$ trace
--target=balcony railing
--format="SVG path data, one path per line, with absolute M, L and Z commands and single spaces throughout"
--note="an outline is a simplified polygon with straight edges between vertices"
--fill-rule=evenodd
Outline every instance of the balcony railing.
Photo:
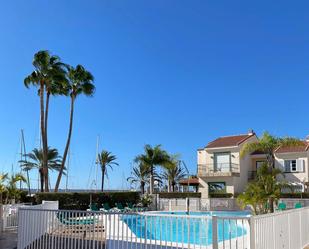
M 212 163 L 213 164 L 199 164 L 198 167 L 198 175 L 201 176 L 208 176 L 206 177 L 213 176 L 228 176 L 239 175 L 240 172 L 239 165 L 234 163 L 220 163 L 216 164 Z
M 257 171 L 248 171 L 248 180 L 255 180 L 257 175 Z

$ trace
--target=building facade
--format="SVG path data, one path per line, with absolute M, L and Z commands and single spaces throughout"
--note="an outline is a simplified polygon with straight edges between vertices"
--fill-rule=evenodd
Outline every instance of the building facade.
M 241 157 L 240 153 L 243 147 L 247 143 L 258 142 L 258 138 L 254 132 L 251 131 L 247 134 L 220 137 L 207 144 L 205 147 L 197 151 L 199 185 L 199 189 L 202 194 L 202 198 L 208 198 L 210 193 L 215 192 L 224 192 L 234 194 L 240 193 L 244 191 L 247 184 L 251 181 L 255 179 L 257 170 L 266 160 L 266 155 L 262 153 L 256 152 Z M 309 180 L 309 142 L 304 140 L 303 145 L 283 148 L 277 148 L 275 152 L 275 167 L 279 168 L 284 173 L 277 179 L 288 182 L 296 191 L 305 191 L 305 187 Z

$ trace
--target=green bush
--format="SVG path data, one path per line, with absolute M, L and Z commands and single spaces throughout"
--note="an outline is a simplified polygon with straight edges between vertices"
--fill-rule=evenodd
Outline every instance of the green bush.
M 306 193 L 282 193 L 280 194 L 280 198 L 309 198 L 309 192 L 304 192 Z
M 188 198 L 186 197 L 195 198 L 199 198 L 201 197 L 201 193 L 191 192 L 162 192 L 160 193 L 159 194 L 159 198 L 166 198 L 170 199 L 177 198 Z
M 137 204 L 139 200 L 139 192 L 101 192 L 95 193 L 83 192 L 81 193 L 37 193 L 35 196 L 36 203 L 39 204 L 44 200 L 49 201 L 59 201 L 59 209 L 78 210 L 85 210 L 89 208 L 90 200 L 90 194 L 93 203 L 97 203 L 100 208 L 103 203 L 109 203 L 110 207 L 114 207 L 116 203 L 122 203 L 122 205 L 126 205 L 128 203 Z
M 233 196 L 233 194 L 231 193 L 215 192 L 211 193 L 209 193 L 209 197 L 212 198 L 232 198 Z

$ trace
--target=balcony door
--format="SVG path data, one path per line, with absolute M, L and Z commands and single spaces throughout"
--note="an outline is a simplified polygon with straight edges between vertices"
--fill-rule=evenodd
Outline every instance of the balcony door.
M 230 170 L 231 160 L 231 156 L 230 152 L 226 152 L 222 153 L 215 153 L 214 156 L 214 170 L 220 172 L 229 172 Z

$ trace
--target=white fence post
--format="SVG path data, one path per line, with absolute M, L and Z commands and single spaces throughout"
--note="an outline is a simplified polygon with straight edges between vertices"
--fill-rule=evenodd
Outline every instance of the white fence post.
M 251 216 L 249 221 L 250 233 L 250 249 L 255 249 L 255 223 L 254 216 Z
M 218 228 L 217 230 L 218 226 L 218 217 L 216 216 L 212 216 L 212 241 L 213 249 L 218 249 Z

